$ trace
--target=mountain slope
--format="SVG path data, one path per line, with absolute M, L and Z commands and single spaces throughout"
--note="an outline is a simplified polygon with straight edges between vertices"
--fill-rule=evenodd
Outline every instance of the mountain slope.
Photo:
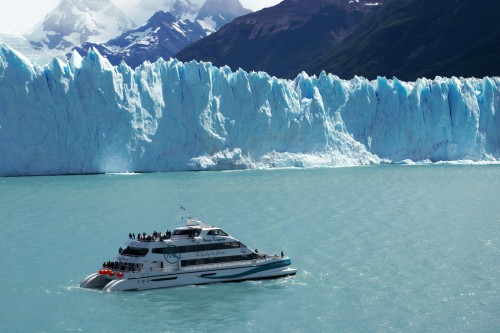
M 129 14 L 135 22 L 141 25 L 145 24 L 156 12 L 160 11 L 169 12 L 179 20 L 187 20 L 194 21 L 203 5 L 206 0 L 142 0 L 136 7 L 133 13 Z
M 199 12 L 196 18 L 196 21 L 206 28 L 214 32 L 218 30 L 223 26 L 238 17 L 251 13 L 252 11 L 243 7 L 239 0 L 206 0 Z
M 125 32 L 120 36 L 105 43 L 100 44 L 92 43 L 85 43 L 80 47 L 73 48 L 80 54 L 85 55 L 93 46 L 114 65 L 118 65 L 123 60 L 130 66 L 134 67 L 138 66 L 147 60 L 153 62 L 161 57 L 167 59 L 173 56 L 183 48 L 188 45 L 204 37 L 207 33 L 198 23 L 185 20 L 177 20 L 171 13 L 166 13 L 159 11 L 145 25 L 136 29 Z
M 277 5 L 236 19 L 214 34 L 186 48 L 176 55 L 181 61 L 195 60 L 209 61 L 218 66 L 227 65 L 234 69 L 240 67 L 246 70 L 261 70 L 280 77 L 293 77 L 302 70 L 304 64 L 323 54 L 324 50 L 329 50 L 340 43 L 367 15 L 378 10 L 380 6 L 370 5 L 370 1 L 362 0 L 358 1 L 336 0 L 314 0 L 304 1 L 286 0 Z
M 110 0 L 62 0 L 56 8 L 50 13 L 45 18 L 35 29 L 34 32 L 27 36 L 31 43 L 36 49 L 41 50 L 46 49 L 59 51 L 63 53 L 67 52 L 73 47 L 88 41 L 93 42 L 99 42 L 108 40 L 133 27 L 134 23 L 128 19 L 126 15 Z
M 395 76 L 404 80 L 413 80 L 419 77 L 452 76 L 477 77 L 500 75 L 500 27 L 499 23 L 500 2 L 495 0 L 474 1 L 470 0 L 395 0 L 376 16 L 372 17 L 355 32 L 345 39 L 339 47 L 309 62 L 304 69 L 310 73 L 318 73 L 323 70 L 348 78 L 357 75 L 374 78 L 378 75 L 391 77 Z
M 192 22 L 198 21 L 205 29 L 212 33 L 218 30 L 224 25 L 232 21 L 234 18 L 248 14 L 252 10 L 245 9 L 241 4 L 239 0 L 149 0 L 142 0 L 136 8 L 134 12 L 129 14 L 135 21 L 141 24 L 150 18 L 155 12 L 160 11 L 169 12 L 179 20 L 188 20 Z

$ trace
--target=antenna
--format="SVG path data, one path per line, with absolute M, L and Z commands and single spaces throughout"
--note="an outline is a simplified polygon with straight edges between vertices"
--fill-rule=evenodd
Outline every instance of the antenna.
M 180 204 L 180 209 L 185 213 L 186 212 L 186 208 Z M 184 220 L 184 218 L 181 214 L 181 220 Z

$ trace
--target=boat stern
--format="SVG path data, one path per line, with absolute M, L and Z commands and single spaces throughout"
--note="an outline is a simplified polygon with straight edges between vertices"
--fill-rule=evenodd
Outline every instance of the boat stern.
M 88 276 L 83 280 L 81 281 L 80 286 L 80 287 L 85 288 L 102 289 L 105 285 L 109 283 L 110 280 L 105 276 L 101 274 L 97 273 L 95 273 Z

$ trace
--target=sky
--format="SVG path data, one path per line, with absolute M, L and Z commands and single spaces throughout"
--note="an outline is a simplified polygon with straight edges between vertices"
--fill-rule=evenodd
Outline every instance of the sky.
M 30 31 L 37 24 L 42 21 L 46 14 L 53 10 L 61 0 L 7 0 L 1 5 L 0 16 L 0 33 L 24 33 Z M 256 11 L 265 7 L 273 6 L 283 0 L 239 0 L 244 7 Z M 120 7 L 132 7 L 141 1 L 139 0 L 114 0 L 112 1 Z

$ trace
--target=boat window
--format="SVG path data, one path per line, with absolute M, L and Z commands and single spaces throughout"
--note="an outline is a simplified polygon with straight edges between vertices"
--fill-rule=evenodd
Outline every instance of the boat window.
M 252 260 L 257 258 L 257 255 L 254 253 L 250 253 L 252 254 L 243 255 L 227 256 L 221 257 L 203 258 L 199 259 L 183 260 L 181 262 L 181 266 L 187 266 L 200 265 L 220 263 L 231 262 L 245 261 Z
M 201 228 L 194 228 L 190 229 L 178 229 L 174 230 L 173 235 L 189 235 L 191 236 L 197 234 L 199 235 L 201 232 Z
M 182 246 L 181 248 L 181 252 L 194 252 L 198 250 L 196 250 L 197 246 L 195 245 L 188 245 L 186 246 Z
M 214 235 L 223 236 L 227 236 L 229 235 L 220 229 L 214 229 L 216 230 L 212 230 L 208 231 L 207 235 Z
M 149 250 L 147 248 L 143 248 L 131 247 L 128 246 L 127 248 L 123 250 L 121 254 L 127 256 L 139 256 L 143 257 L 146 256 Z
M 154 248 L 152 249 L 152 253 L 163 254 L 176 254 L 181 252 L 181 247 L 173 246 L 171 244 L 171 246 L 159 248 Z
M 194 245 L 178 246 L 168 245 L 170 246 L 159 248 L 153 248 L 152 251 L 153 253 L 162 254 L 185 253 L 188 252 L 193 252 L 210 251 L 228 249 L 246 247 L 242 243 L 235 241 L 231 242 L 226 242 L 207 244 Z

